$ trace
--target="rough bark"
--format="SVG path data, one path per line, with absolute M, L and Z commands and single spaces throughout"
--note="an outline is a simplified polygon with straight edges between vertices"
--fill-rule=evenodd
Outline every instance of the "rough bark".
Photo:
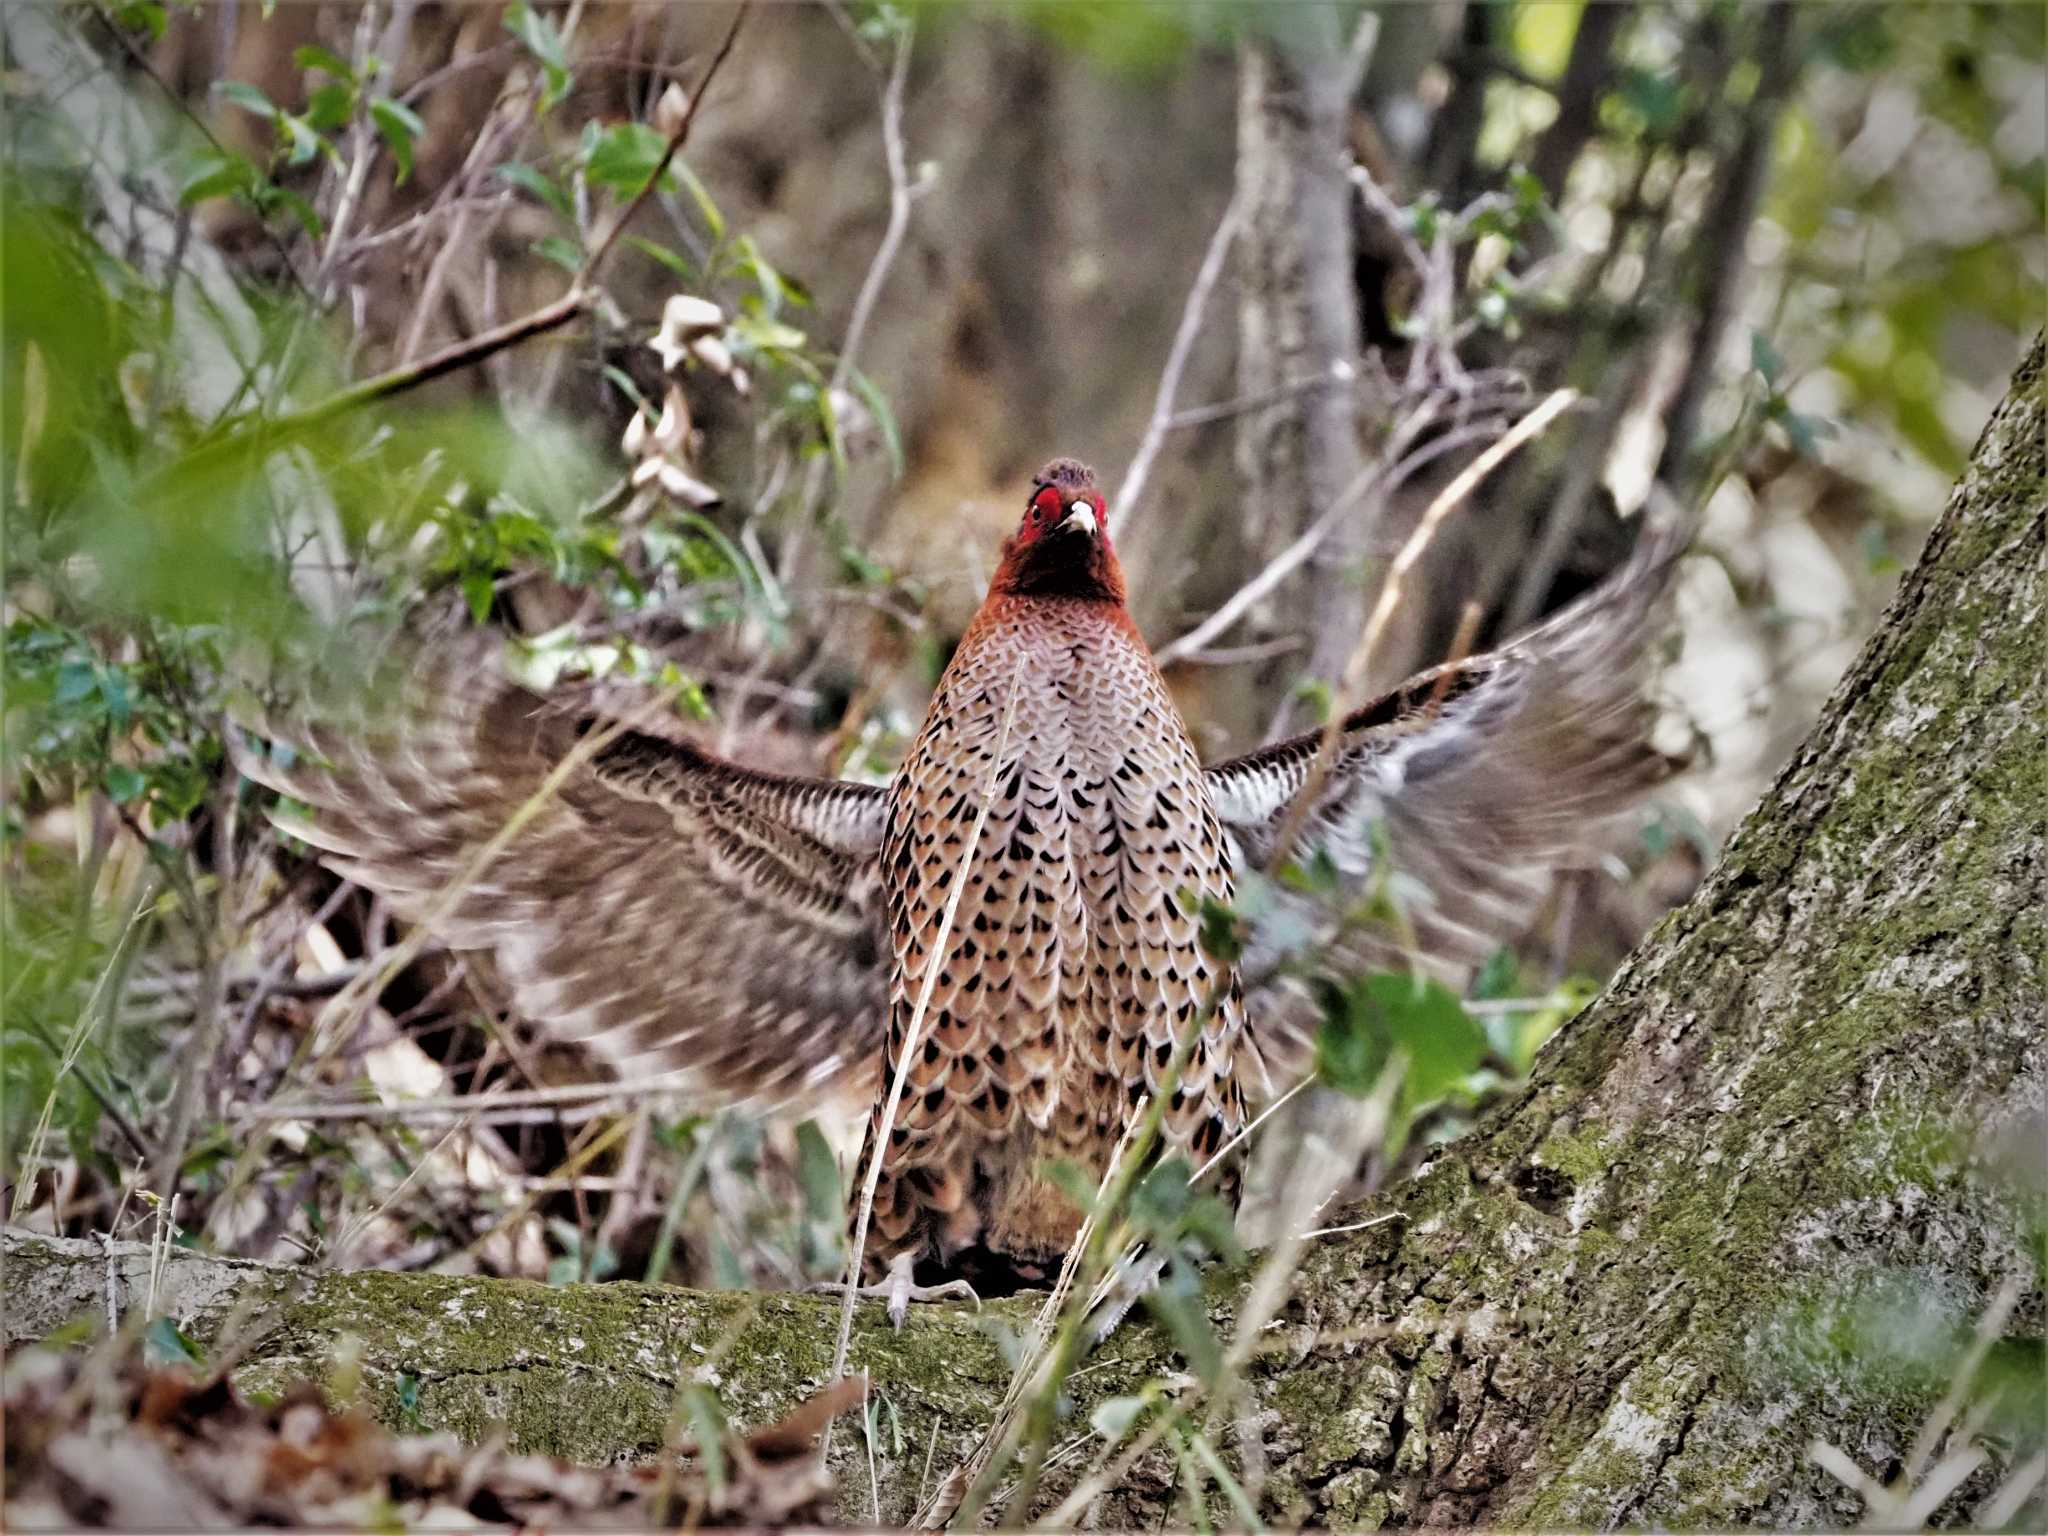
M 1526 1091 L 1380 1202 L 1400 1219 L 1315 1246 L 1248 1384 L 1264 1453 L 1263 1499 L 1273 1519 L 1337 1524 L 1510 1522 L 1521 1525 L 1844 1525 L 1857 1501 L 1805 1459 L 1810 1440 L 1824 1437 L 1877 1471 L 1904 1454 L 1933 1394 L 1813 1345 L 1814 1324 L 1901 1280 L 1924 1305 L 1966 1324 L 2008 1275 L 2032 1276 L 2022 1199 L 1985 1172 L 1997 1137 L 2039 1139 L 2048 1026 L 2048 725 L 2039 706 L 2048 620 L 2048 498 L 2043 495 L 2048 379 L 2038 339 L 1910 579 L 1808 739 L 1699 890 L 1547 1052 Z M 570 1287 L 376 1272 L 321 1276 L 178 1254 L 171 1256 L 160 1297 L 198 1336 L 215 1335 L 238 1294 L 270 1308 L 245 1334 L 252 1385 L 318 1372 L 342 1335 L 360 1338 L 363 1388 L 392 1421 L 477 1435 L 503 1424 L 515 1445 L 596 1461 L 650 1452 L 659 1444 L 678 1383 L 703 1373 L 741 1423 L 766 1420 L 821 1383 L 830 1359 L 836 1304 L 801 1297 L 712 1295 L 630 1285 Z M 855 1435 L 838 1439 L 849 1516 L 900 1518 L 914 1498 L 930 1445 L 940 1468 L 983 1428 L 1007 1374 L 990 1323 L 1021 1324 L 1024 1301 L 972 1312 L 920 1307 L 899 1336 L 865 1307 L 851 1355 L 884 1397 L 875 1512 Z M 16 1342 L 107 1306 L 109 1262 L 97 1248 L 7 1234 L 7 1335 Z M 1121 1329 L 1073 1386 L 1078 1408 L 1181 1367 L 1160 1332 Z M 1155 1521 L 1170 1506 L 1170 1467 L 1143 1467 L 1100 1511 L 1113 1526 Z M 115 1252 L 117 1307 L 139 1301 L 146 1261 L 132 1244 Z M 1212 1279 L 1214 1317 L 1229 1328 L 1244 1277 Z M 2044 1299 L 2024 1297 L 2015 1326 L 2040 1334 Z

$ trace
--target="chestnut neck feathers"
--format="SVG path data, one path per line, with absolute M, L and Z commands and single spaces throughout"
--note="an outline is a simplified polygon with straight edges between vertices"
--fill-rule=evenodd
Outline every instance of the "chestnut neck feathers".
M 1038 473 L 1020 525 L 1003 546 L 1001 560 L 991 584 L 990 597 L 1068 597 L 1102 601 L 1122 608 L 1126 595 L 1125 580 L 1108 534 L 1105 502 L 1088 467 L 1070 459 L 1054 459 Z

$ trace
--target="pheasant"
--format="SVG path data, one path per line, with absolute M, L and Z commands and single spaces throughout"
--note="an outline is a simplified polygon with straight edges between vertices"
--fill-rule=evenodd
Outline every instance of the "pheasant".
M 1081 1218 L 1044 1170 L 1053 1158 L 1100 1172 L 1189 1029 L 1197 1032 L 1163 1111 L 1166 1142 L 1202 1161 L 1245 1127 L 1248 1102 L 1287 1088 L 1304 1032 L 1303 1002 L 1256 952 L 1233 964 L 1203 949 L 1194 900 L 1230 901 L 1244 871 L 1267 863 L 1319 745 L 1312 732 L 1205 769 L 1131 615 L 1101 493 L 1086 467 L 1063 458 L 1046 465 L 901 767 L 886 787 L 755 772 L 700 751 L 655 712 L 626 713 L 588 689 L 539 697 L 458 643 L 415 662 L 401 707 L 376 720 L 256 726 L 294 751 L 241 750 L 244 772 L 314 812 L 286 822 L 339 872 L 383 893 L 456 947 L 493 950 L 519 1009 L 557 1038 L 585 1042 L 627 1074 L 665 1073 L 713 1098 L 796 1105 L 833 1097 L 871 1104 L 867 1150 L 882 1149 L 865 1269 L 908 1289 L 913 1275 L 1018 1285 L 1057 1269 Z M 1429 670 L 1348 716 L 1298 831 L 1295 854 L 1322 857 L 1355 892 L 1389 852 L 1408 880 L 1415 959 L 1443 970 L 1472 962 L 1528 920 L 1548 872 L 1658 774 L 1641 674 L 1676 540 L 1648 535 L 1618 576 L 1513 645 Z M 906 1086 L 892 1123 L 883 1122 L 888 1086 L 908 1046 Z

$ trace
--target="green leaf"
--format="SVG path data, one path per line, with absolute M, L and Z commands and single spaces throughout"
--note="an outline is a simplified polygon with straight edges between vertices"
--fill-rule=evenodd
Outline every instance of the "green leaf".
M 625 242 L 685 279 L 693 279 L 696 271 L 685 258 L 667 246 L 635 235 L 628 234 L 623 237 Z
M 1234 962 L 1244 953 L 1245 937 L 1242 919 L 1229 904 L 1204 896 L 1199 905 L 1199 943 L 1204 952 L 1226 962 Z
M 375 126 L 391 151 L 396 167 L 395 185 L 403 185 L 410 175 L 414 164 L 414 147 L 416 139 L 425 132 L 425 123 L 412 109 L 389 97 L 380 97 L 372 102 L 369 110 Z
M 481 625 L 488 619 L 495 597 L 495 581 L 491 573 L 478 571 L 469 573 L 463 577 L 461 585 L 463 594 L 473 620 Z
M 96 668 L 89 661 L 69 660 L 59 668 L 53 702 L 59 706 L 76 703 L 98 691 L 98 676 Z
M 496 167 L 494 173 L 500 179 L 532 195 L 567 221 L 574 223 L 573 205 L 564 190 L 545 174 L 534 167 L 520 162 L 507 162 Z
M 849 383 L 869 408 L 882 435 L 891 467 L 892 478 L 901 478 L 905 469 L 904 453 L 897 423 L 887 399 L 868 376 L 856 369 L 851 371 Z
M 102 783 L 110 799 L 117 805 L 125 805 L 131 803 L 143 793 L 147 786 L 146 776 L 131 765 L 117 763 L 109 765 L 103 776 Z
M 787 291 L 781 274 L 761 253 L 752 235 L 741 235 L 734 244 L 736 264 L 739 270 L 751 276 L 756 282 L 763 311 L 771 318 L 780 313 Z
M 126 0 L 115 10 L 115 19 L 123 28 L 146 30 L 152 41 L 160 40 L 166 30 L 167 16 L 164 6 L 152 0 Z
M 310 202 L 295 191 L 266 183 L 261 187 L 257 200 L 266 213 L 274 208 L 281 208 L 291 216 L 310 237 L 318 238 L 324 226 Z
M 353 85 L 357 78 L 355 70 L 347 61 L 326 48 L 316 44 L 307 44 L 295 49 L 292 55 L 294 63 L 304 70 L 319 70 L 340 81 Z
M 721 1491 L 726 1481 L 725 1443 L 727 1424 L 720 1404 L 712 1389 L 692 1382 L 684 1391 L 686 1410 L 697 1444 L 698 1463 L 702 1468 L 708 1492 L 715 1496 Z
M 317 154 L 325 151 L 332 157 L 334 153 L 332 148 L 304 117 L 288 114 L 279 114 L 275 122 L 288 141 L 287 164 L 295 168 L 310 163 Z
M 180 187 L 178 194 L 179 206 L 187 207 L 214 197 L 246 193 L 262 179 L 254 165 L 245 158 L 229 152 L 205 156 Z
M 546 85 L 537 107 L 538 112 L 545 113 L 567 96 L 573 81 L 560 35 L 551 20 L 533 9 L 523 0 L 513 0 L 503 19 L 503 27 L 520 41 L 542 66 Z
M 1217 1383 L 1222 1373 L 1222 1350 L 1207 1312 L 1206 1300 L 1193 1265 L 1174 1260 L 1145 1299 L 1149 1309 L 1159 1319 L 1197 1377 L 1207 1383 Z
M 837 1223 L 842 1219 L 843 1203 L 839 1169 L 830 1147 L 815 1122 L 806 1119 L 796 1127 L 799 1181 L 804 1193 L 807 1214 L 812 1220 L 825 1223 Z
M 149 1364 L 161 1366 L 175 1364 L 205 1366 L 205 1356 L 201 1347 L 182 1332 L 174 1321 L 167 1317 L 158 1317 L 148 1324 L 143 1333 L 144 1358 Z
M 348 122 L 353 114 L 355 99 L 354 88 L 348 84 L 329 82 L 318 87 L 310 93 L 304 120 L 317 131 L 330 131 Z
M 1484 1033 L 1463 1007 L 1458 998 L 1438 981 L 1382 973 L 1365 979 L 1361 988 L 1370 1005 L 1378 1010 L 1395 1045 L 1407 1051 L 1408 1067 L 1404 1090 L 1411 1103 L 1429 1103 L 1479 1063 L 1487 1047 Z
M 1519 990 L 1518 960 L 1512 947 L 1504 944 L 1496 948 L 1486 959 L 1468 990 L 1471 997 L 1480 1000 L 1492 1000 L 1516 996 Z
M 1121 1395 L 1106 1399 L 1097 1405 L 1089 1417 L 1090 1426 L 1106 1441 L 1114 1446 L 1123 1439 L 1137 1419 L 1149 1405 L 1148 1399 L 1139 1395 Z
M 592 183 L 609 189 L 624 199 L 636 196 L 645 188 L 667 149 L 666 138 L 649 125 L 629 122 L 614 125 L 598 134 L 585 157 L 585 175 Z
M 713 241 L 723 240 L 726 226 L 724 218 L 708 190 L 679 154 L 671 162 L 671 169 L 695 203 Z
M 533 243 L 532 249 L 534 253 L 559 266 L 573 275 L 581 270 L 583 255 L 581 248 L 576 242 L 561 236 L 548 236 Z
M 1751 359 L 1753 368 L 1761 375 L 1767 385 L 1775 387 L 1783 369 L 1782 358 L 1769 340 L 1761 331 L 1753 329 L 1751 333 Z
M 259 87 L 240 81 L 227 80 L 215 82 L 211 89 L 214 95 L 227 102 L 266 119 L 275 120 L 280 114 L 278 108 Z
M 1372 1092 L 1394 1051 L 1401 1051 L 1407 1064 L 1400 1101 L 1411 1110 L 1438 1099 L 1456 1081 L 1477 1067 L 1487 1048 L 1486 1034 L 1449 990 L 1433 980 L 1379 973 L 1344 986 L 1325 980 L 1318 987 L 1325 1020 L 1318 1036 L 1318 1070 L 1331 1085 L 1356 1096 Z

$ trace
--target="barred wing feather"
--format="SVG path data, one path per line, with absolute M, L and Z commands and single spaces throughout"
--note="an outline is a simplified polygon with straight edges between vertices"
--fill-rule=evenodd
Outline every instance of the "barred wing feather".
M 1349 716 L 1291 855 L 1299 861 L 1326 856 L 1348 898 L 1364 895 L 1384 854 L 1399 879 L 1396 897 L 1412 928 L 1411 953 L 1383 938 L 1365 940 L 1357 958 L 1370 965 L 1411 963 L 1456 985 L 1488 952 L 1527 929 L 1556 869 L 1587 862 L 1612 846 L 1615 825 L 1673 765 L 1650 743 L 1655 712 L 1648 686 L 1668 576 L 1684 544 L 1684 530 L 1647 531 L 1627 565 L 1601 586 L 1517 641 L 1495 652 L 1427 670 Z M 1249 866 L 1268 864 L 1292 800 L 1306 788 L 1320 733 L 1311 732 L 1212 767 L 1207 776 L 1217 810 Z M 1302 999 L 1278 997 L 1269 982 L 1275 956 L 1247 955 L 1246 982 L 1262 991 L 1252 1014 L 1297 1016 L 1278 1031 L 1299 1030 Z
M 397 709 L 253 727 L 291 751 L 238 750 L 243 772 L 313 811 L 282 820 L 340 873 L 388 896 L 404 916 L 424 920 L 452 947 L 493 950 L 519 1010 L 559 1038 L 584 1042 L 627 1074 L 671 1073 L 717 1100 L 807 1101 L 834 1094 L 870 1095 L 886 1006 L 878 861 L 885 795 L 873 786 L 753 772 L 699 751 L 656 711 L 628 706 L 616 689 L 581 688 L 544 698 L 505 678 L 477 642 L 410 665 Z M 587 753 L 544 795 L 550 777 L 594 730 Z M 478 869 L 471 866 L 515 818 L 525 819 Z

